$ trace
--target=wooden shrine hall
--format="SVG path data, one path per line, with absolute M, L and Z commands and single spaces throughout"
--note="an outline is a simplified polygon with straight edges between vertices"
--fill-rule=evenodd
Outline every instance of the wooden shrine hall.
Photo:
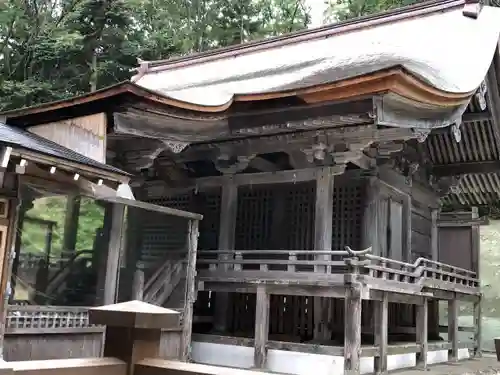
M 499 9 L 465 1 L 432 1 L 374 16 L 260 41 L 166 61 L 141 62 L 131 82 L 124 82 L 76 98 L 2 113 L 9 125 L 30 130 L 48 124 L 66 127 L 85 120 L 105 128 L 106 162 L 133 175 L 130 185 L 137 200 L 200 214 L 196 277 L 196 301 L 189 299 L 182 263 L 171 256 L 183 245 L 184 232 L 156 217 L 130 212 L 115 302 L 127 301 L 132 295 L 159 306 L 176 309 L 178 303 L 195 303 L 192 317 L 184 316 L 183 324 L 193 330 L 188 358 L 197 363 L 306 375 L 314 365 L 318 374 L 385 373 L 390 370 L 472 358 L 481 355 L 481 301 L 479 259 L 479 208 L 500 200 L 500 94 Z M 471 311 L 473 326 L 459 326 L 460 311 Z M 143 280 L 130 288 L 130 280 Z

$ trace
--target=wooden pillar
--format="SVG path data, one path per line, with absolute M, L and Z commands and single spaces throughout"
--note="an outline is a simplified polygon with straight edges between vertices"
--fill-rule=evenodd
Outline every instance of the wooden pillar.
M 406 195 L 403 199 L 402 226 L 402 236 L 403 256 L 403 260 L 408 262 L 412 261 L 412 223 L 412 201 L 410 195 Z
M 482 296 L 479 296 L 479 300 L 474 303 L 474 313 L 473 311 L 474 319 L 474 346 L 473 353 L 474 357 L 478 358 L 482 357 L 482 305 L 481 307 Z
M 317 172 L 316 179 L 316 191 L 314 233 L 314 250 L 332 250 L 332 231 L 334 182 L 334 172 L 332 167 L 324 167 Z M 330 318 L 329 305 L 328 299 L 320 297 L 314 297 L 314 338 L 319 339 L 331 339 L 331 330 L 329 322 Z M 314 271 L 323 273 L 327 272 L 327 267 L 321 266 L 317 266 Z M 331 260 L 331 256 L 320 256 L 317 260 Z
M 454 295 L 454 299 L 448 301 L 448 340 L 451 344 L 451 349 L 449 353 L 449 360 L 454 361 L 458 360 L 458 301 Z
M 439 230 L 437 225 L 439 214 L 439 209 L 431 209 L 431 259 L 435 261 L 439 261 Z M 429 301 L 428 319 L 429 325 L 429 332 L 433 338 L 439 337 L 439 300 L 434 299 Z
M 346 292 L 345 305 L 345 330 L 344 334 L 345 338 L 344 345 L 344 375 L 360 375 L 361 349 L 361 323 L 362 303 L 360 286 L 356 284 L 350 284 Z
M 473 355 L 478 358 L 482 356 L 482 293 L 478 296 L 478 300 L 474 302 L 473 308 L 474 324 L 474 344 Z M 472 249 L 472 257 L 473 261 L 472 263 L 473 269 L 476 273 L 476 277 L 480 280 L 481 275 L 480 272 L 480 229 L 479 225 L 473 225 L 471 229 Z M 472 207 L 472 219 L 478 219 L 479 215 L 477 207 Z
M 191 342 L 193 318 L 193 307 L 196 300 L 196 291 L 195 282 L 196 274 L 196 264 L 198 243 L 199 231 L 199 222 L 196 220 L 190 220 L 188 224 L 188 260 L 186 270 L 186 299 L 184 303 L 183 322 L 183 327 L 181 345 L 182 345 L 181 352 L 181 360 L 186 361 L 190 360 L 191 348 Z
M 145 278 L 143 268 L 139 267 L 135 270 L 134 274 L 132 286 L 132 299 L 135 300 L 142 301 L 143 299 L 144 292 Z
M 373 177 L 368 180 L 368 183 L 366 189 L 366 201 L 363 214 L 362 225 L 361 244 L 362 248 L 366 248 L 371 247 L 373 254 L 379 255 L 381 252 L 380 246 L 382 230 L 382 224 L 377 215 L 378 215 L 380 203 L 380 183 L 377 177 Z
M 24 219 L 26 215 L 26 212 L 30 210 L 33 206 L 33 198 L 26 196 L 28 194 L 24 194 L 23 197 L 19 197 L 20 201 L 20 206 L 18 209 L 17 217 L 16 233 L 12 235 L 16 238 L 14 239 L 13 252 L 13 256 L 14 258 L 12 264 L 11 275 L 17 275 L 18 271 L 21 248 L 22 235 L 23 229 Z M 12 288 L 10 299 L 13 300 L 14 298 L 16 286 L 16 282 L 15 278 L 11 278 L 11 290 Z
M 8 294 L 14 256 L 12 249 L 15 242 L 17 229 L 17 222 L 19 210 L 19 199 L 18 179 L 17 175 L 7 173 L 3 167 L 0 171 L 0 188 L 13 195 L 1 197 L 0 203 L 3 207 L 0 217 L 0 312 L 0 360 L 3 360 L 4 350 L 4 338 L 7 320 L 9 293 Z M 8 150 L 4 149 L 4 152 Z
M 116 300 L 118 275 L 119 273 L 120 259 L 123 243 L 123 229 L 125 214 L 125 206 L 122 204 L 118 204 L 114 203 L 112 206 L 111 223 L 111 230 L 109 236 L 108 251 L 106 261 L 106 270 L 104 286 L 104 294 L 103 303 L 106 305 L 113 304 Z
M 417 305 L 416 314 L 416 335 L 417 343 L 420 348 L 420 353 L 417 354 L 417 367 L 423 369 L 427 368 L 428 339 L 428 300 L 424 296 L 423 300 L 423 304 Z
M 235 234 L 237 214 L 238 186 L 231 180 L 230 180 L 222 186 L 221 197 L 220 224 L 218 247 L 221 250 L 235 250 Z M 217 292 L 215 296 L 214 317 L 214 331 L 223 333 L 227 331 L 229 302 L 229 293 Z M 223 264 L 218 266 L 228 271 L 229 265 Z M 221 256 L 221 259 L 226 260 L 232 255 L 227 254 Z
M 5 222 L 7 225 L 6 230 L 1 235 L 5 237 L 0 242 L 0 255 L 1 253 L 0 269 L 1 273 L 0 278 L 0 360 L 3 360 L 4 356 L 4 338 L 7 320 L 9 296 L 8 291 L 11 278 L 14 255 L 12 249 L 15 242 L 16 235 L 17 222 L 19 207 L 17 199 L 10 198 L 6 200 L 8 203 L 6 208 L 7 212 L 7 216 Z M 13 293 L 13 289 L 11 289 L 9 293 Z
M 269 327 L 269 316 L 270 298 L 265 285 L 258 285 L 257 289 L 255 321 L 254 360 L 254 366 L 259 369 L 264 369 L 266 364 L 267 356 L 267 349 L 266 347 L 268 339 Z
M 68 252 L 72 252 L 76 251 L 76 247 L 78 228 L 79 218 L 80 212 L 80 208 L 81 196 L 68 196 L 66 207 L 65 220 L 64 226 L 63 241 L 63 251 Z
M 387 293 L 383 293 L 383 297 L 381 301 L 374 301 L 375 305 L 374 329 L 375 339 L 375 344 L 379 349 L 379 355 L 374 358 L 374 364 L 375 374 L 379 375 L 387 372 L 388 339 L 388 297 Z

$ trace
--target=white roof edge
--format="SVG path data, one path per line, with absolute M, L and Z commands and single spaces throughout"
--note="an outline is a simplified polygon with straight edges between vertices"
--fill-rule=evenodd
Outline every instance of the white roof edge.
M 134 82 L 142 87 L 159 92 L 171 98 L 202 106 L 219 106 L 228 103 L 235 95 L 273 92 L 288 89 L 295 89 L 342 80 L 396 66 L 402 66 L 408 71 L 437 89 L 453 93 L 466 93 L 476 90 L 484 78 L 491 62 L 497 45 L 500 31 L 500 8 L 484 6 L 477 19 L 463 16 L 461 6 L 447 11 L 375 26 L 333 36 L 329 38 L 301 42 L 270 49 L 242 54 L 156 72 L 148 72 Z

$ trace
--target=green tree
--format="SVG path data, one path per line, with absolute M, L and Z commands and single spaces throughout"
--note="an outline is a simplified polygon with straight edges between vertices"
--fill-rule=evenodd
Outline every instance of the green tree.
M 343 21 L 355 18 L 369 15 L 413 4 L 418 2 L 418 0 L 335 0 L 331 1 L 326 1 L 326 9 L 324 15 L 325 22 L 330 22 Z
M 148 60 L 162 59 L 282 34 L 307 27 L 309 16 L 303 0 L 59 0 L 0 0 L 0 110 L 32 105 L 77 95 L 129 79 L 137 63 L 137 57 Z

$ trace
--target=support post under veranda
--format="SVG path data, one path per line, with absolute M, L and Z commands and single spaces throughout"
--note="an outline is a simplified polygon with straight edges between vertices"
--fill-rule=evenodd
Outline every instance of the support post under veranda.
M 378 355 L 374 359 L 374 366 L 375 374 L 378 375 L 385 374 L 387 370 L 388 342 L 388 294 L 383 292 L 382 301 L 374 301 L 375 305 L 374 323 L 375 345 L 379 347 Z
M 259 369 L 265 368 L 267 357 L 267 352 L 266 345 L 268 340 L 269 326 L 270 297 L 265 285 L 259 285 L 257 288 L 256 305 L 255 324 L 254 357 L 254 366 Z
M 345 325 L 344 360 L 344 375 L 360 375 L 361 350 L 361 326 L 362 322 L 361 317 L 362 306 L 361 291 L 360 285 L 354 283 L 349 286 L 346 292 L 345 305 Z
M 357 257 L 345 260 L 349 272 L 345 276 L 346 296 L 345 294 L 344 331 L 344 375 L 359 375 L 361 362 L 361 340 L 362 318 L 362 286 L 357 279 L 359 275 L 360 260 Z

